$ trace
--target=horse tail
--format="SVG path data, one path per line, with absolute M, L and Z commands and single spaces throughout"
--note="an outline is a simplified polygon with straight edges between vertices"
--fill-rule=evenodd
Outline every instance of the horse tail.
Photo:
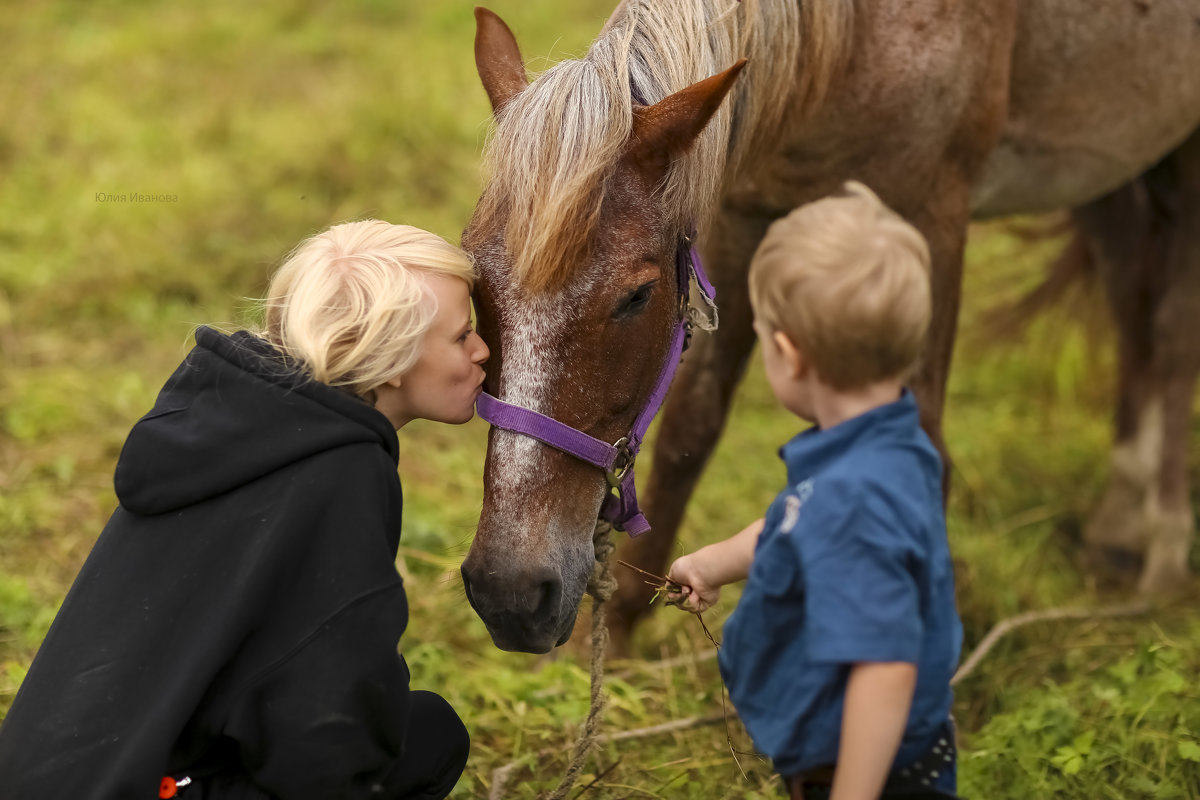
M 1091 299 L 1096 284 L 1105 283 L 1107 302 L 1076 304 L 1086 324 L 1096 325 L 1096 310 L 1103 310 L 1106 325 L 1114 322 L 1127 336 L 1152 337 L 1151 315 L 1169 283 L 1167 250 L 1178 221 L 1177 202 L 1179 176 L 1173 163 L 1167 159 L 1105 196 L 1073 210 L 1064 222 L 1043 227 L 1025 236 L 1034 239 L 1070 233 L 1070 239 L 1058 258 L 1052 261 L 1041 284 L 1016 301 L 986 314 L 983 330 L 994 338 L 1009 339 L 1022 332 L 1034 318 L 1051 307 L 1060 305 L 1081 284 L 1087 288 L 1082 297 Z M 1138 345 L 1147 351 L 1151 346 L 1147 340 Z
M 1053 238 L 1068 237 L 1060 252 L 1047 265 L 1043 279 L 1033 288 L 1016 299 L 993 308 L 984 313 L 981 329 L 984 336 L 993 341 L 1011 341 L 1023 334 L 1030 324 L 1043 313 L 1062 304 L 1071 292 L 1081 286 L 1088 292 L 1096 284 L 1098 276 L 1098 264 L 1087 238 L 1072 215 L 1036 225 L 1009 229 L 1016 237 L 1031 245 Z

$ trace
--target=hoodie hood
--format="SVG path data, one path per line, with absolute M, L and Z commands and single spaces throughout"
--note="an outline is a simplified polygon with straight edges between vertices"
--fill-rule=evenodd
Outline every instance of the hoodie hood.
M 134 426 L 123 448 L 115 473 L 115 489 L 121 505 L 135 514 L 150 515 L 175 510 L 227 492 L 317 453 L 352 444 L 378 444 L 395 464 L 398 458 L 398 442 L 395 430 L 385 416 L 369 404 L 347 392 L 310 380 L 293 368 L 269 343 L 243 330 L 229 337 L 205 326 L 196 333 L 196 345 L 160 392 L 153 409 Z

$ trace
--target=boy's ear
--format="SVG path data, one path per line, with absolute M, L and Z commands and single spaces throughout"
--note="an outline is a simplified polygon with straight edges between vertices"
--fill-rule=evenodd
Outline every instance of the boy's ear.
M 792 379 L 797 380 L 803 378 L 809 366 L 804 356 L 788 336 L 783 331 L 775 331 L 772 335 L 772 339 L 780 351 L 788 367 L 789 375 Z

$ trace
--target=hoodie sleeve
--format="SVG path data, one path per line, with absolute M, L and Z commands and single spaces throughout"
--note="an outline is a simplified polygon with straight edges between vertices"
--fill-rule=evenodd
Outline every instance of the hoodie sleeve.
M 225 733 L 237 742 L 252 782 L 283 800 L 337 797 L 398 797 L 387 785 L 399 779 L 394 768 L 403 755 L 410 708 L 409 672 L 396 644 L 407 617 L 406 600 L 400 582 L 356 599 L 321 625 L 306 641 L 247 688 L 230 718 Z

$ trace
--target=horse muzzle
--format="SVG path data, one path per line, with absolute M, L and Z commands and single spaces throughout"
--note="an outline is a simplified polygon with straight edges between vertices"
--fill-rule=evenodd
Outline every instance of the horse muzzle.
M 545 653 L 566 642 L 572 633 L 583 586 L 575 587 L 576 581 L 569 582 L 570 588 L 566 591 L 560 573 L 552 567 L 539 567 L 508 569 L 488 567 L 482 560 L 468 557 L 461 569 L 466 595 L 472 607 L 485 624 L 495 644 L 499 649 L 516 652 Z

